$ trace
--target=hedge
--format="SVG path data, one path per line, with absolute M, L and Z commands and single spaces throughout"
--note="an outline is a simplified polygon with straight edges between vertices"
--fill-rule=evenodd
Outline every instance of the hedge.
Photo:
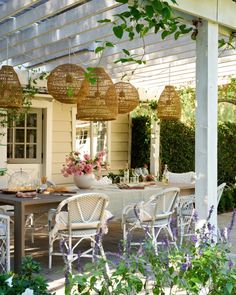
M 170 171 L 181 173 L 181 172 L 194 171 L 195 137 L 195 131 L 193 127 L 190 127 L 178 121 L 161 121 L 160 136 L 160 164 L 160 172 L 163 171 L 163 167 L 166 162 Z M 228 186 L 225 190 L 219 208 L 221 212 L 230 210 L 236 206 L 236 189 L 234 184 L 236 175 L 236 124 L 227 122 L 218 126 L 218 184 L 226 182 Z M 145 163 L 149 164 L 150 160 L 150 127 L 151 125 L 149 116 L 142 116 L 133 118 L 132 135 L 132 150 L 131 163 L 132 167 L 140 167 Z

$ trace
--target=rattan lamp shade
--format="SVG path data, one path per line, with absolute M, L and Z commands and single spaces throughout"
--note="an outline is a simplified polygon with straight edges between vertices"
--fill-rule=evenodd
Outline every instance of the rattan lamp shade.
M 123 114 L 131 112 L 132 110 L 138 106 L 139 102 L 139 95 L 137 90 L 134 86 L 129 83 L 125 82 L 119 82 L 115 84 L 114 85 L 116 90 L 116 94 L 118 99 L 118 112 L 119 114 Z
M 23 101 L 23 93 L 19 79 L 17 75 L 12 66 L 5 65 L 1 67 L 0 74 L 0 108 L 18 108 L 22 107 Z
M 77 106 L 77 120 L 94 121 L 104 121 L 115 120 L 117 116 L 118 112 L 118 102 L 114 85 L 111 79 L 108 75 L 103 68 L 94 68 L 93 74 L 96 79 L 96 83 L 92 84 L 89 81 L 85 79 L 82 84 L 81 89 L 78 95 Z
M 83 81 L 84 79 L 84 70 L 80 67 L 74 64 L 64 64 L 57 67 L 52 71 L 48 77 L 47 82 L 48 92 L 57 100 L 63 103 L 72 104 L 77 103 L 77 97 Z
M 179 120 L 181 117 L 181 103 L 180 98 L 177 92 L 174 87 L 174 86 L 167 85 L 162 92 L 158 101 L 157 108 L 157 115 L 159 119 L 166 120 Z

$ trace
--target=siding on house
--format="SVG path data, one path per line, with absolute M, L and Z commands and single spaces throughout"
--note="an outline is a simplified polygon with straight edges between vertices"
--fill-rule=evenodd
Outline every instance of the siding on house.
M 65 161 L 65 157 L 73 148 L 73 121 L 76 118 L 72 118 L 73 110 L 74 105 L 68 104 L 63 104 L 55 100 L 53 104 L 52 129 L 52 179 L 56 184 L 60 184 L 73 183 L 71 176 L 70 178 L 64 177 L 61 173 L 62 166 Z
M 118 115 L 118 116 L 116 120 L 111 122 L 110 147 L 110 168 L 113 173 L 118 173 L 119 169 L 124 169 L 126 165 L 126 163 L 130 163 L 129 157 L 130 159 L 130 123 L 129 114 L 121 114 L 123 115 Z

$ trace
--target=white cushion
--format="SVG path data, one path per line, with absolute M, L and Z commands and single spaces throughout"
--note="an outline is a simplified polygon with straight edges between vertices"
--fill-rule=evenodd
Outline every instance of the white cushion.
M 169 182 L 172 183 L 195 183 L 195 172 L 191 171 L 190 172 L 182 173 L 178 173 L 168 172 Z

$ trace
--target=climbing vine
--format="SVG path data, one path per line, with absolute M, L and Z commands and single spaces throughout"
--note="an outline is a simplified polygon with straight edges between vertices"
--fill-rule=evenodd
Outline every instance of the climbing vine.
M 122 39 L 126 34 L 130 41 L 138 37 L 143 39 L 143 47 L 144 51 L 141 58 L 135 54 L 131 54 L 129 50 L 123 49 L 122 52 L 122 57 L 116 60 L 115 63 L 122 62 L 120 63 L 133 62 L 139 64 L 145 63 L 144 57 L 145 55 L 145 36 L 150 33 L 160 34 L 161 38 L 164 39 L 168 36 L 173 35 L 176 41 L 181 36 L 193 32 L 193 38 L 197 32 L 193 30 L 193 26 L 188 26 L 182 22 L 182 18 L 174 16 L 173 10 L 167 1 L 159 0 L 116 0 L 116 2 L 127 5 L 127 9 L 120 13 L 114 15 L 114 19 L 105 19 L 98 21 L 101 23 L 111 23 L 113 32 L 118 39 Z M 111 42 L 107 42 L 104 46 L 98 46 L 95 52 L 99 52 L 108 47 L 112 47 L 115 45 Z M 171 0 L 171 4 L 177 4 L 176 0 Z

